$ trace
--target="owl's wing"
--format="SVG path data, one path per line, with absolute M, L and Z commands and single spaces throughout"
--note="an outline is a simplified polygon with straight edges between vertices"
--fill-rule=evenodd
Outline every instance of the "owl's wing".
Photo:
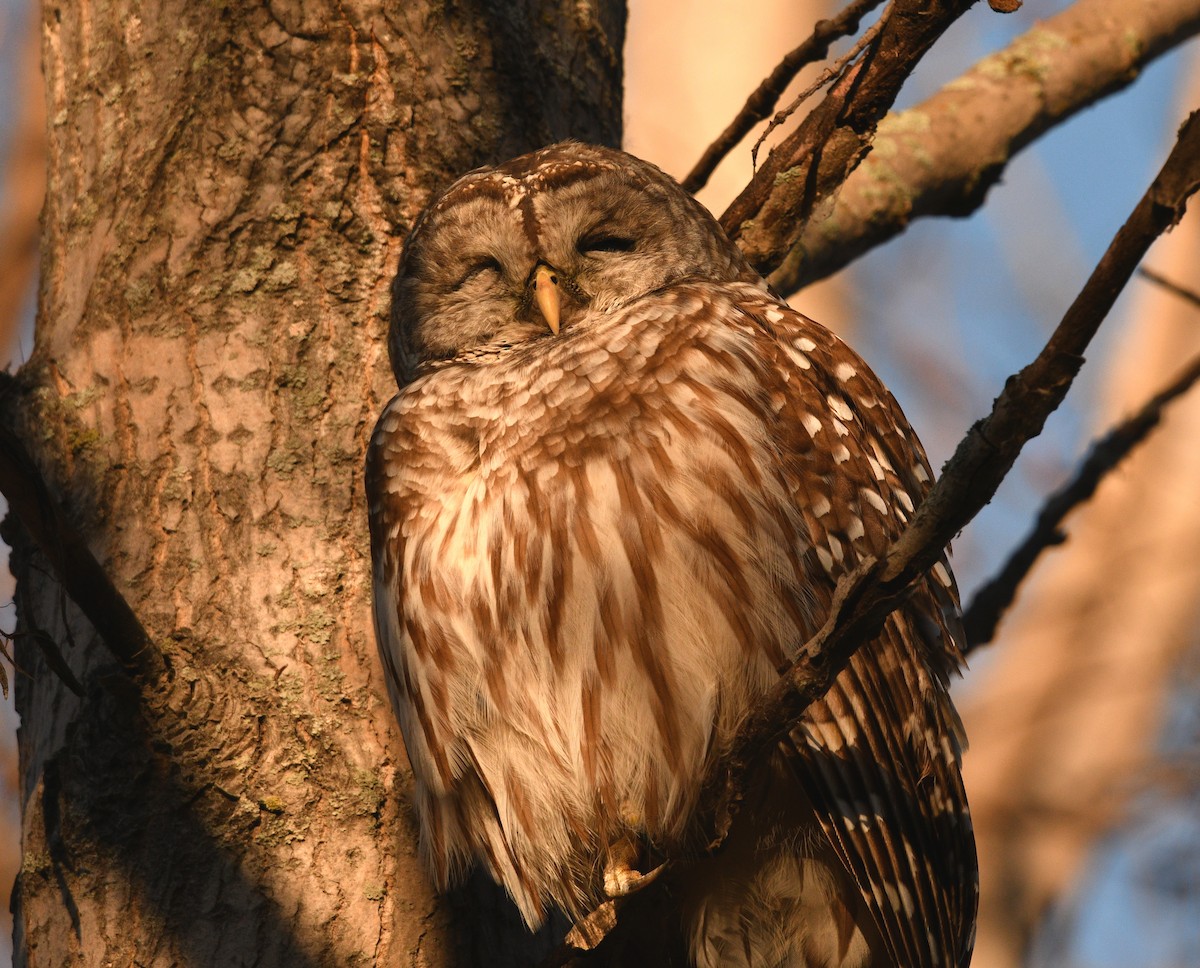
M 446 480 L 465 470 L 473 460 L 471 443 L 450 435 L 423 432 L 423 425 L 412 417 L 421 404 L 419 395 L 400 393 L 387 405 L 379 419 L 368 450 L 365 484 L 367 494 L 373 570 L 373 619 L 388 693 L 405 740 L 405 746 L 415 779 L 412 793 L 422 830 L 420 842 L 425 861 L 439 888 L 446 888 L 473 860 L 468 831 L 474 818 L 492 818 L 496 811 L 494 796 L 479 782 L 479 771 L 471 765 L 471 750 L 447 726 L 451 698 L 453 661 L 444 636 L 436 628 L 423 635 L 419 626 L 419 596 L 406 594 L 401 569 L 410 535 L 442 510 L 436 501 L 423 500 L 428 480 Z M 538 908 L 504 840 L 496 836 L 497 824 L 484 822 L 486 846 L 494 869 L 505 872 L 513 889 L 531 911 Z M 413 635 L 420 637 L 421 649 L 414 646 Z
M 881 636 L 858 651 L 823 700 L 812 705 L 791 735 L 794 765 L 829 841 L 860 889 L 895 964 L 922 968 L 967 964 L 972 950 L 977 899 L 977 872 L 974 842 L 959 764 L 964 735 L 946 691 L 946 677 L 960 665 L 962 635 L 953 580 L 944 559 L 918 587 L 910 601 L 888 619 Z M 923 450 L 891 395 L 855 353 L 817 324 L 777 304 L 765 309 L 745 307 L 775 337 L 771 342 L 785 352 L 777 363 L 788 372 L 788 392 L 780 416 L 780 443 L 796 504 L 803 514 L 812 540 L 806 563 L 823 608 L 828 609 L 835 583 L 866 554 L 881 554 L 900 532 L 929 487 L 932 476 Z

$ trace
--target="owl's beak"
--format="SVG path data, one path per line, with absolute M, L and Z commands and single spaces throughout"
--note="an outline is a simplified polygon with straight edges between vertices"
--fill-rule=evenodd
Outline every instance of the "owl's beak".
M 533 277 L 534 299 L 546 323 L 554 334 L 558 334 L 560 329 L 561 292 L 557 273 L 546 264 L 538 264 Z

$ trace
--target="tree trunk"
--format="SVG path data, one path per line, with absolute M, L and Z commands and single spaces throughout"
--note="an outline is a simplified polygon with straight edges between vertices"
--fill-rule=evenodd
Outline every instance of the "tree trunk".
M 529 952 L 497 950 L 499 923 L 457 926 L 424 881 L 406 799 L 409 770 L 386 698 L 370 629 L 368 556 L 361 466 L 373 420 L 394 389 L 385 347 L 389 286 L 404 231 L 431 192 L 465 169 L 566 137 L 618 143 L 624 10 L 619 0 L 525 0 L 519 4 L 320 2 L 115 4 L 44 4 L 43 37 L 50 139 L 37 342 L 10 411 L 53 489 L 166 660 L 168 672 L 155 680 L 127 676 L 50 574 L 44 559 L 11 521 L 22 633 L 47 632 L 86 689 L 79 698 L 49 671 L 31 633 L 19 642 L 24 862 L 14 896 L 17 965 L 286 966 L 474 963 L 464 939 L 486 937 L 492 964 L 529 964 Z

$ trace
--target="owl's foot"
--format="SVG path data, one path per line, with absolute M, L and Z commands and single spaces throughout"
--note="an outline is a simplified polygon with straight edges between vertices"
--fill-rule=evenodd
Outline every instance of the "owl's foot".
M 635 845 L 625 839 L 610 847 L 608 862 L 604 871 L 604 885 L 606 894 L 611 898 L 622 897 L 637 892 L 650 884 L 658 877 L 664 865 L 660 865 L 645 873 L 640 872 L 633 865 L 638 859 L 638 851 Z

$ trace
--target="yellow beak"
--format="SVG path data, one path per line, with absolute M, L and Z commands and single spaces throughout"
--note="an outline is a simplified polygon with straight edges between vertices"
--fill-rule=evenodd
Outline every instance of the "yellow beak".
M 560 312 L 561 296 L 557 274 L 548 266 L 542 264 L 537 266 L 534 276 L 534 298 L 537 305 L 548 326 L 554 334 L 558 334 L 560 327 Z

